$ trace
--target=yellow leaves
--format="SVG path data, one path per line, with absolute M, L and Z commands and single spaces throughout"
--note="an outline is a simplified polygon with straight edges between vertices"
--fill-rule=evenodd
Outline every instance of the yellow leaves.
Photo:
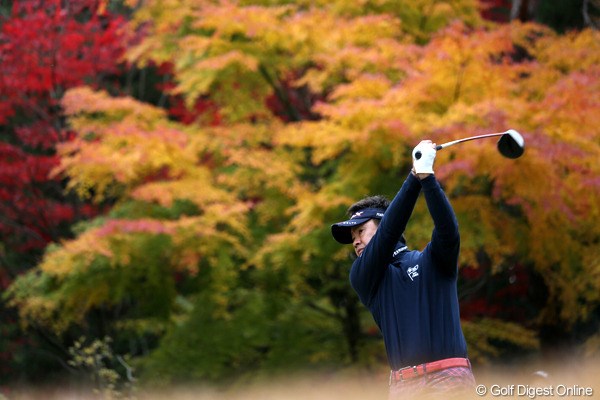
M 369 15 L 361 16 L 345 21 L 339 26 L 337 31 L 334 35 L 334 42 L 340 45 L 352 44 L 352 45 L 366 48 L 376 43 L 382 38 L 397 38 L 401 35 L 400 26 L 400 22 L 396 19 L 388 15 Z
M 74 188 L 82 195 L 87 195 L 88 189 L 93 187 L 95 191 L 94 199 L 98 201 L 103 199 L 105 195 L 112 195 L 107 191 L 113 183 L 119 183 L 129 188 L 137 184 L 146 177 L 166 169 L 174 177 L 185 173 L 196 160 L 187 156 L 183 150 L 187 140 L 186 135 L 178 131 L 164 127 L 154 131 L 140 131 L 139 126 L 130 124 L 113 124 L 106 130 L 98 135 L 97 141 L 90 141 L 80 138 L 59 147 L 59 152 L 62 156 L 61 163 L 54 173 L 64 173 L 71 177 L 68 188 Z
M 64 241 L 61 246 L 49 251 L 44 258 L 39 268 L 47 274 L 61 278 L 74 274 L 79 274 L 85 272 L 97 258 L 102 257 L 109 260 L 113 266 L 128 264 L 129 260 L 128 255 L 117 251 L 124 240 L 132 240 L 126 235 L 141 233 L 158 235 L 163 234 L 172 234 L 176 226 L 171 222 L 147 219 L 134 220 L 136 221 L 122 220 L 108 220 L 103 226 L 87 230 L 76 239 Z
M 364 73 L 370 73 L 374 74 L 383 73 L 393 77 L 401 76 L 405 65 L 401 62 L 405 57 L 401 54 L 407 50 L 397 39 L 399 32 L 390 28 L 398 25 L 391 17 L 385 17 L 374 20 L 358 20 L 354 19 L 344 20 L 333 19 L 326 15 L 321 16 L 307 15 L 305 19 L 310 18 L 309 22 L 317 26 L 301 26 L 298 30 L 311 32 L 310 44 L 314 42 L 313 48 L 305 47 L 304 51 L 311 51 L 310 57 L 317 66 L 308 70 L 306 74 L 296 82 L 298 86 L 306 84 L 314 91 L 318 92 L 326 90 L 336 84 L 346 81 L 352 81 Z M 365 26 L 369 27 L 372 34 L 364 35 L 360 30 Z M 307 24 L 303 20 L 296 23 Z
M 381 15 L 359 16 L 352 18 L 340 17 L 323 10 L 314 8 L 304 12 L 295 14 L 286 19 L 282 27 L 291 44 L 290 48 L 292 56 L 298 53 L 303 55 L 303 64 L 311 57 L 317 58 L 325 56 L 334 56 L 336 52 L 354 48 L 368 49 L 386 38 L 397 38 L 400 34 L 399 21 L 388 15 Z
M 249 70 L 255 72 L 258 66 L 258 62 L 256 58 L 244 54 L 239 51 L 231 51 L 224 54 L 199 61 L 194 68 L 201 70 L 205 69 L 212 70 L 219 70 L 224 68 L 233 63 L 239 64 Z
M 117 98 L 110 97 L 107 93 L 95 91 L 88 87 L 79 87 L 68 90 L 62 98 L 61 103 L 65 113 L 70 118 L 70 122 L 73 128 L 84 133 L 93 132 L 85 129 L 90 120 L 94 121 L 94 114 L 102 114 L 102 119 L 97 121 L 99 124 L 126 120 L 140 124 L 149 129 L 152 127 L 154 122 L 166 116 L 165 111 L 159 108 L 148 105 L 127 97 Z M 80 114 L 84 114 L 88 117 L 83 116 Z
M 226 202 L 228 198 L 228 194 L 222 190 L 215 188 L 211 181 L 210 172 L 199 167 L 198 171 L 185 178 L 172 181 L 160 182 L 154 182 L 142 185 L 136 188 L 131 194 L 132 198 L 148 202 L 154 202 L 166 207 L 171 207 L 174 201 L 180 199 L 188 199 L 202 209 L 208 205 L 217 202 Z
M 312 156 L 312 162 L 317 165 L 327 160 L 330 160 L 335 158 L 348 148 L 351 144 L 361 133 L 360 131 L 348 129 L 329 122 L 305 122 L 301 124 L 291 125 L 279 133 L 277 138 L 279 145 L 292 145 L 296 147 L 311 147 L 315 149 Z
M 307 73 L 295 83 L 299 86 L 307 84 L 315 91 L 325 90 L 344 80 L 353 80 L 363 73 L 383 73 L 390 78 L 397 79 L 404 75 L 406 64 L 398 61 L 407 58 L 403 53 L 410 53 L 410 49 L 398 45 L 405 37 L 401 21 L 394 14 L 401 10 L 398 14 L 404 19 L 417 21 L 417 25 L 431 22 L 438 27 L 448 22 L 440 20 L 440 16 L 458 16 L 477 15 L 473 0 L 465 0 L 449 5 L 431 0 L 424 0 L 410 5 L 393 1 L 364 2 L 364 6 L 350 5 L 340 2 L 315 2 L 307 4 L 300 2 L 295 5 L 248 5 L 238 2 L 182 1 L 169 3 L 160 9 L 160 2 L 150 1 L 136 12 L 135 21 L 149 21 L 155 27 L 151 34 L 129 52 L 129 60 L 143 64 L 151 60 L 159 63 L 175 60 L 175 71 L 178 84 L 173 93 L 183 94 L 190 106 L 199 96 L 208 95 L 222 107 L 223 115 L 231 121 L 243 121 L 255 115 L 268 115 L 267 110 L 258 106 L 248 107 L 252 102 L 261 103 L 273 90 L 277 80 L 299 70 L 308 68 Z M 234 97 L 239 98 L 234 104 L 228 100 Z M 260 66 L 269 66 L 269 72 Z
M 184 19 L 198 7 L 204 3 L 209 5 L 210 1 L 196 0 L 144 0 L 143 6 L 137 7 L 138 0 L 128 0 L 128 4 L 136 4 L 130 8 L 137 10 L 132 17 L 132 23 L 134 27 L 152 21 L 152 27 L 156 33 L 161 33 L 168 32 L 179 27 Z
M 255 265 L 261 267 L 268 264 L 276 270 L 280 270 L 286 267 L 289 261 L 289 252 L 301 252 L 301 247 L 298 243 L 296 234 L 291 233 L 278 233 L 280 234 L 271 235 L 264 243 L 256 254 L 253 254 L 248 263 L 250 265 Z
M 484 248 L 493 268 L 498 268 L 506 258 L 511 256 L 520 246 L 519 239 L 519 224 L 516 220 L 506 227 L 506 222 L 510 217 L 497 209 L 491 199 L 483 195 L 465 195 L 453 202 L 454 209 L 460 222 L 461 236 L 461 248 L 460 261 L 462 265 L 478 266 L 477 255 Z M 428 232 L 425 243 L 421 243 L 421 248 L 430 238 L 430 232 Z
M 137 18 L 148 18 L 158 29 L 129 52 L 129 60 L 143 65 L 149 61 L 174 63 L 177 84 L 172 93 L 184 95 L 188 106 L 192 105 L 200 96 L 207 95 L 217 104 L 221 106 L 221 115 L 233 122 L 269 114 L 263 104 L 266 97 L 273 89 L 271 79 L 265 76 L 266 70 L 259 70 L 260 65 L 285 50 L 288 39 L 279 27 L 282 19 L 290 7 L 242 7 L 230 2 L 215 3 L 207 2 L 186 3 L 189 12 L 183 15 L 178 13 L 175 20 L 165 14 L 172 14 L 166 9 L 157 16 L 146 11 L 140 13 Z M 154 3 L 145 8 L 158 12 Z M 238 102 L 231 102 L 231 98 L 237 98 Z M 280 60 L 286 60 L 284 53 Z M 182 24 L 188 29 L 180 29 Z
M 184 37 L 179 40 L 178 45 L 187 50 L 191 59 L 198 59 L 202 57 L 209 52 L 214 42 L 210 37 L 204 36 L 197 36 L 189 35 Z M 134 56 L 133 59 L 137 59 Z
M 315 230 L 322 229 L 324 220 L 326 220 L 325 216 L 329 213 L 331 209 L 338 209 L 347 205 L 346 200 L 337 193 L 328 191 L 322 191 L 318 193 L 306 193 L 297 199 L 297 204 L 288 211 L 293 216 L 288 226 L 295 234 L 303 236 L 307 235 Z
M 203 258 L 210 267 L 216 268 L 219 264 L 219 258 L 225 254 L 235 253 L 240 258 L 247 255 L 247 250 L 241 239 L 249 235 L 246 223 L 247 206 L 242 204 L 228 205 L 215 204 L 207 207 L 205 214 L 199 217 L 183 217 L 173 224 L 176 231 L 171 237 L 174 248 L 174 257 L 170 260 L 171 266 L 174 270 L 186 271 L 193 275 L 198 273 L 200 262 Z M 228 248 L 227 253 L 222 249 Z
M 600 65 L 600 32 L 592 29 L 587 29 L 580 32 L 572 32 L 559 36 L 555 34 L 546 34 L 537 41 L 535 46 L 532 50 L 537 59 L 548 67 L 556 69 L 562 73 L 566 73 L 584 70 L 596 66 Z
M 455 21 L 459 20 L 470 26 L 476 26 L 480 23 L 479 4 L 476 0 L 459 0 L 447 1 L 425 0 L 418 0 L 407 2 L 400 0 L 392 0 L 387 3 L 390 11 L 402 18 L 404 30 L 409 34 L 415 38 L 418 43 L 426 43 L 432 35 L 444 29 L 448 25 Z
M 43 325 L 50 324 L 52 319 L 53 313 L 56 308 L 56 302 L 39 296 L 28 296 L 27 298 L 19 299 L 17 302 L 14 298 L 9 304 L 13 306 L 18 306 L 22 324 L 27 326 L 28 316 L 32 321 L 37 321 Z
M 99 259 L 105 259 L 111 268 L 130 268 L 141 267 L 132 264 L 137 252 L 146 250 L 138 244 L 146 237 L 159 237 L 170 251 L 161 256 L 169 258 L 170 268 L 195 274 L 198 270 L 199 262 L 202 258 L 215 259 L 222 251 L 222 246 L 227 245 L 236 250 L 240 256 L 246 252 L 239 239 L 248 234 L 244 220 L 247 206 L 241 204 L 233 205 L 215 204 L 207 207 L 203 215 L 195 217 L 183 217 L 173 221 L 158 220 L 147 218 L 132 220 L 108 219 L 104 225 L 88 230 L 75 239 L 65 241 L 58 247 L 47 253 L 39 267 L 45 274 L 58 278 L 60 282 L 87 274 Z M 87 308 L 100 303 L 107 297 L 98 291 L 96 301 L 92 301 Z
M 350 98 L 382 98 L 391 88 L 392 82 L 384 76 L 380 75 L 372 75 L 363 75 L 349 83 L 344 85 L 339 85 L 332 93 L 330 97 L 331 100 L 335 101 L 339 99 Z
M 233 2 L 219 2 L 219 4 L 207 5 L 201 7 L 193 24 L 194 28 L 213 30 L 216 37 L 227 38 L 240 34 L 253 38 L 267 38 L 275 34 L 273 27 L 280 25 L 282 17 L 294 10 L 291 6 L 273 6 L 269 7 L 259 6 L 241 6 Z M 283 38 L 279 37 L 277 43 Z
M 93 94 L 88 90 L 84 91 L 77 89 L 75 93 L 67 92 L 65 106 L 72 117 L 72 123 L 75 128 L 81 128 L 81 136 L 58 147 L 58 152 L 62 156 L 60 166 L 54 170 L 53 174 L 66 174 L 71 178 L 67 188 L 76 190 L 81 196 L 87 196 L 93 192 L 95 201 L 120 193 L 113 192 L 115 183 L 121 185 L 125 190 L 124 195 L 147 178 L 155 174 L 167 172 L 169 177 L 178 177 L 185 176 L 195 169 L 197 155 L 189 150 L 190 142 L 189 136 L 181 130 L 176 129 L 164 119 L 164 112 L 130 99 L 110 99 L 103 93 Z M 82 96 L 88 100 L 89 108 L 85 112 L 76 105 Z M 85 126 L 92 127 L 93 131 L 86 131 Z M 91 136 L 92 140 L 87 139 L 86 134 Z
M 596 258 L 598 255 L 597 246 L 583 246 L 577 240 L 569 240 L 570 247 L 563 255 L 561 261 L 544 272 L 549 276 L 545 277 L 549 293 L 549 299 L 552 304 L 558 303 L 561 307 L 547 308 L 542 315 L 543 320 L 555 321 L 557 319 L 570 328 L 579 321 L 588 321 L 593 314 L 600 297 L 600 289 L 599 268 L 597 262 L 586 263 L 574 255 L 579 254 L 592 253 Z M 589 257 L 583 257 L 585 261 L 589 261 Z
M 187 105 L 191 107 L 199 96 L 209 93 L 211 87 L 218 82 L 220 74 L 227 70 L 231 70 L 235 76 L 240 76 L 248 72 L 252 73 L 257 71 L 259 62 L 255 57 L 248 55 L 236 50 L 232 50 L 225 53 L 212 56 L 203 57 L 192 66 L 186 66 L 181 68 L 180 73 L 181 82 L 173 89 L 172 94 L 184 94 L 187 101 Z M 179 62 L 175 67 L 180 67 Z
M 399 37 L 398 21 L 387 15 L 372 15 L 344 18 L 316 8 L 298 12 L 291 6 L 241 6 L 235 3 L 221 2 L 215 4 L 208 2 L 199 2 L 190 10 L 192 30 L 157 31 L 129 52 L 129 60 L 143 64 L 149 60 L 160 62 L 175 60 L 175 71 L 178 83 L 173 93 L 183 94 L 190 106 L 199 96 L 208 95 L 221 106 L 223 115 L 231 121 L 240 121 L 256 115 L 268 115 L 266 108 L 258 106 L 273 90 L 278 80 L 300 68 L 305 68 L 316 63 L 320 67 L 313 69 L 315 77 L 297 83 L 310 82 L 318 86 L 317 79 L 324 83 L 332 75 L 351 67 L 356 63 L 375 70 L 377 61 L 391 63 L 392 52 L 388 38 Z M 361 50 L 373 48 L 373 55 L 361 59 Z M 161 27 L 163 15 L 156 24 Z M 151 16 L 147 12 L 139 17 Z M 230 102 L 235 97 L 239 102 Z M 179 40 L 174 39 L 183 32 Z M 153 9 L 154 5 L 150 4 L 148 8 Z M 319 70 L 327 71 L 324 75 Z

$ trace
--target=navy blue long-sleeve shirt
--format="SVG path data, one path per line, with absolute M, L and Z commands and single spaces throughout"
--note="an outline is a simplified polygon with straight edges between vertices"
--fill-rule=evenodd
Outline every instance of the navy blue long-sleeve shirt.
M 389 363 L 392 370 L 451 357 L 467 357 L 466 343 L 460 324 L 457 288 L 458 259 L 460 243 L 458 224 L 453 210 L 437 180 L 431 175 L 420 181 L 410 173 L 406 180 L 386 211 L 375 234 L 360 256 L 353 263 L 350 274 L 350 282 L 362 302 L 371 312 L 383 336 Z M 400 240 L 422 188 L 428 208 L 434 222 L 434 227 L 431 240 L 422 252 L 417 250 L 409 251 Z

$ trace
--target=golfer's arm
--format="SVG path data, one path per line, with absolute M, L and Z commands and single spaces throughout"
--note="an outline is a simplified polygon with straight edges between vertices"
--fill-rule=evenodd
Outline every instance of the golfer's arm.
M 453 274 L 457 273 L 459 251 L 460 247 L 460 238 L 457 220 L 453 209 L 438 181 L 432 175 L 421 181 L 426 202 L 434 223 L 434 228 L 430 244 L 432 256 L 437 265 L 449 272 Z
M 411 215 L 413 211 L 421 189 L 421 182 L 410 172 L 403 185 L 390 204 L 381 221 L 377 231 L 381 237 L 382 245 L 387 246 L 385 250 L 393 251 L 401 236 L 404 232 Z M 390 253 L 389 258 L 392 258 Z
M 403 185 L 390 204 L 379 224 L 377 231 L 361 255 L 354 263 L 350 275 L 351 283 L 365 305 L 371 302 L 386 269 L 392 258 L 394 249 L 406 227 L 419 195 L 421 188 L 421 184 L 415 176 L 410 173 Z

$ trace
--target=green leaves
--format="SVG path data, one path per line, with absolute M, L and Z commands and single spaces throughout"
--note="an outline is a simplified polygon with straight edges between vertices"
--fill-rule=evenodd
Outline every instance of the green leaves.
M 477 321 L 463 321 L 462 325 L 465 337 L 469 345 L 469 357 L 472 361 L 486 363 L 490 355 L 497 357 L 503 356 L 502 351 L 509 352 L 518 348 L 521 351 L 527 351 L 532 352 L 539 349 L 540 344 L 536 334 L 531 330 L 514 323 L 501 321 L 494 319 L 487 318 Z

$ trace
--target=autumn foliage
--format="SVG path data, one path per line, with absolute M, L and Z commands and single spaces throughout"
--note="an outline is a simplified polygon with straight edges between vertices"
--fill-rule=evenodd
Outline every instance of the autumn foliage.
M 132 352 L 145 376 L 169 382 L 179 379 L 216 380 L 244 375 L 249 369 L 267 371 L 314 366 L 383 366 L 380 341 L 369 340 L 377 331 L 348 285 L 349 250 L 331 241 L 329 227 L 355 199 L 377 192 L 393 197 L 410 169 L 410 150 L 424 137 L 439 143 L 477 134 L 518 129 L 527 141 L 525 155 L 517 160 L 502 159 L 491 142 L 473 142 L 438 152 L 435 169 L 457 213 L 462 237 L 461 260 L 465 280 L 510 276 L 508 281 L 495 280 L 502 293 L 528 301 L 528 287 L 538 286 L 547 297 L 526 316 L 491 312 L 475 289 L 461 300 L 482 306 L 469 309 L 464 325 L 473 361 L 491 361 L 508 347 L 536 351 L 543 328 L 569 332 L 573 327 L 597 325 L 600 302 L 600 164 L 600 98 L 600 38 L 597 31 L 585 30 L 559 35 L 547 27 L 532 23 L 491 24 L 480 19 L 476 2 L 384 1 L 355 3 L 344 1 L 147 1 L 137 6 L 127 27 L 131 34 L 144 30 L 144 39 L 126 50 L 127 61 L 141 69 L 151 65 L 168 66 L 174 83 L 163 87 L 167 94 L 202 113 L 179 121 L 165 108 L 114 94 L 82 81 L 56 99 L 75 135 L 69 141 L 54 141 L 59 157 L 45 169 L 53 180 L 65 179 L 68 192 L 97 203 L 110 199 L 114 205 L 106 214 L 79 225 L 76 237 L 50 245 L 36 268 L 13 283 L 6 298 L 18 310 L 23 326 L 42 326 L 60 337 L 76 327 L 100 330 L 122 340 L 124 351 Z M 428 241 L 432 226 L 425 204 L 419 201 L 406 233 L 410 247 L 420 248 Z M 597 336 L 589 335 L 580 343 L 587 353 L 594 353 Z
M 4 246 L 23 253 L 42 248 L 49 242 L 58 240 L 64 234 L 59 228 L 83 217 L 94 215 L 90 208 L 62 196 L 60 178 L 48 179 L 49 172 L 59 163 L 54 151 L 54 145 L 68 140 L 73 135 L 65 128 L 60 108 L 60 101 L 64 92 L 70 88 L 84 84 L 94 86 L 118 70 L 116 61 L 124 52 L 122 19 L 96 14 L 91 1 L 73 1 L 68 8 L 61 7 L 61 1 L 14 1 L 11 18 L 1 23 L 0 50 L 2 62 L 2 74 L 0 78 L 0 123 L 2 127 L 0 181 L 2 185 L 0 189 L 0 232 Z
M 67 2 L 28 0 L 2 3 L 3 16 L 0 22 L 0 57 L 2 68 L 0 76 L 0 289 L 5 290 L 14 278 L 37 264 L 44 249 L 48 244 L 73 235 L 70 227 L 74 222 L 98 215 L 98 206 L 86 203 L 74 195 L 64 192 L 64 178 L 59 176 L 49 177 L 51 170 L 61 164 L 54 147 L 73 138 L 77 135 L 67 127 L 60 103 L 65 91 L 73 87 L 84 85 L 92 87 L 114 87 L 125 45 L 124 18 L 101 11 L 98 1 L 80 0 Z M 32 335 L 25 336 L 16 329 L 18 325 L 13 312 L 0 305 L 0 324 L 2 328 L 0 343 L 0 384 L 7 377 L 16 376 L 15 366 L 20 362 L 28 363 L 25 348 L 33 343 Z M 5 3 L 13 3 L 5 11 Z

